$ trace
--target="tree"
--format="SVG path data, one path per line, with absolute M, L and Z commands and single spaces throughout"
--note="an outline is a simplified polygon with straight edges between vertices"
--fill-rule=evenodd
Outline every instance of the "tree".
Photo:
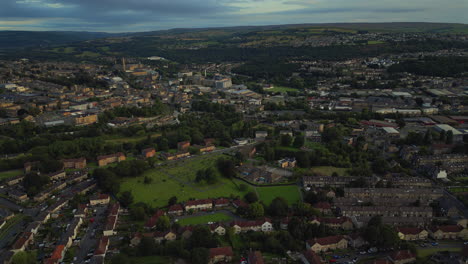
M 167 216 L 164 215 L 159 217 L 156 223 L 156 229 L 160 231 L 165 231 L 169 229 L 170 227 L 170 220 L 168 216 Z
M 134 199 L 132 193 L 129 191 L 124 191 L 120 196 L 120 200 L 119 198 L 120 203 L 123 207 L 127 207 L 127 208 L 133 203 Z
M 173 197 L 169 198 L 168 202 L 168 206 L 171 206 L 177 203 L 178 199 L 176 196 L 171 196 Z
M 48 184 L 50 180 L 48 176 L 44 174 L 38 174 L 34 172 L 29 172 L 31 173 L 26 174 L 23 180 L 23 185 L 26 190 L 28 194 L 28 196 L 33 196 L 40 192 L 46 184 Z
M 300 135 L 301 136 L 296 136 L 293 143 L 293 146 L 297 148 L 301 148 L 304 144 L 305 143 L 305 139 L 304 136 Z
M 222 175 L 227 178 L 231 178 L 235 177 L 236 174 L 235 165 L 233 161 L 229 159 L 223 159 L 221 158 L 217 160 L 217 167 L 219 171 L 221 174 Z
M 269 206 L 268 209 L 269 214 L 273 216 L 286 216 L 288 212 L 288 204 L 286 200 L 282 197 L 278 197 L 274 199 Z
M 292 142 L 292 137 L 288 134 L 285 134 L 281 135 L 280 141 L 282 146 L 290 146 Z
M 257 202 L 256 202 L 249 205 L 248 213 L 251 218 L 256 218 L 264 216 L 264 209 L 263 205 Z
M 193 248 L 200 247 L 209 248 L 216 247 L 217 243 L 216 239 L 213 235 L 210 230 L 207 226 L 196 226 L 193 230 L 192 234 L 189 240 L 189 245 Z
M 199 247 L 192 249 L 191 259 L 191 263 L 196 264 L 204 264 L 208 263 L 209 257 L 209 252 L 207 248 Z
M 116 194 L 119 192 L 120 186 L 118 178 L 116 174 L 110 170 L 102 168 L 98 168 L 94 170 L 93 174 L 96 179 L 97 179 L 99 187 L 104 191 L 106 192 L 110 192 Z
M 156 243 L 154 239 L 150 237 L 142 237 L 139 245 L 138 246 L 138 251 L 140 255 L 145 256 L 149 256 L 154 254 L 156 249 Z
M 253 203 L 258 201 L 258 197 L 256 193 L 254 192 L 248 192 L 244 197 L 247 202 L 249 203 Z
M 138 221 L 144 220 L 146 216 L 145 208 L 144 208 L 141 206 L 135 206 L 130 209 L 130 214 L 133 218 L 134 219 Z

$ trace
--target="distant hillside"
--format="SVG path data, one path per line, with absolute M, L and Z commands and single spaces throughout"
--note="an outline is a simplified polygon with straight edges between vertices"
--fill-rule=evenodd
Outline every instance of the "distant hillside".
M 70 43 L 114 36 L 115 34 L 104 33 L 98 32 L 83 32 L 61 31 L 0 31 L 0 49 L 20 48 L 31 47 L 45 47 Z

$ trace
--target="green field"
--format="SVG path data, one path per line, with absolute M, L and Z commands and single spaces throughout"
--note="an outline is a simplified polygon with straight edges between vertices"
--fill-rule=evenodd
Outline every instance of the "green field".
M 270 92 L 274 93 L 279 92 L 295 92 L 299 91 L 298 89 L 289 87 L 279 86 L 274 86 L 274 88 L 270 89 L 265 89 L 266 92 Z
M 0 172 L 0 180 L 11 178 L 16 176 L 24 174 L 23 173 L 23 171 L 19 169 L 17 170 L 13 170 Z
M 119 143 L 117 144 L 126 143 L 135 143 L 144 140 L 149 136 L 147 135 L 141 135 L 143 136 L 125 137 L 115 137 L 105 138 L 104 140 L 108 143 Z M 157 137 L 161 135 L 161 133 L 154 133 L 150 135 L 153 138 Z
M 225 222 L 231 220 L 232 218 L 226 214 L 222 213 L 216 213 L 212 214 L 205 215 L 199 216 L 197 216 L 181 219 L 178 222 L 181 226 L 206 224 L 209 222 Z
M 271 202 L 273 200 L 277 197 L 282 197 L 286 199 L 290 205 L 291 205 L 299 201 L 300 201 L 301 197 L 298 187 L 295 185 L 291 186 L 278 186 L 264 187 L 260 187 L 256 188 L 256 190 L 259 196 L 259 199 L 265 203 L 268 206 Z
M 460 252 L 462 248 L 458 248 L 454 247 L 452 248 L 431 248 L 417 249 L 417 256 L 420 258 L 424 258 L 432 255 L 438 252 L 448 251 L 453 252 Z
M 147 264 L 160 264 L 164 263 L 165 264 L 170 264 L 175 262 L 169 257 L 163 256 L 147 256 L 145 257 L 136 257 L 130 258 L 130 263 Z
M 340 176 L 346 176 L 347 174 L 347 168 L 341 168 L 330 166 L 315 166 L 317 167 L 313 167 L 309 170 L 320 175 L 326 176 L 330 176 L 335 172 Z
M 384 44 L 386 43 L 383 41 L 368 41 L 367 44 L 369 45 Z
M 457 187 L 455 188 L 448 188 L 448 191 L 452 193 L 468 192 L 468 188 L 462 187 Z
M 18 215 L 15 215 L 5 223 L 5 225 L 1 228 L 0 233 L 0 239 L 3 239 L 6 234 L 8 233 L 10 228 L 15 225 L 19 222 L 23 220 L 25 217 L 25 216 L 21 214 L 16 214 Z
M 136 202 L 144 202 L 155 207 L 161 207 L 166 206 L 169 198 L 173 196 L 177 197 L 179 202 L 187 201 L 191 198 L 200 199 L 224 197 L 237 196 L 243 196 L 247 192 L 241 192 L 238 186 L 243 182 L 228 179 L 218 176 L 218 182 L 212 185 L 202 185 L 193 182 L 197 171 L 203 169 L 210 167 L 214 167 L 217 159 L 224 155 L 220 154 L 208 154 L 198 156 L 165 166 L 147 171 L 141 177 L 124 179 L 121 184 L 121 191 L 131 191 Z M 151 184 L 145 184 L 143 180 L 145 176 L 152 179 Z

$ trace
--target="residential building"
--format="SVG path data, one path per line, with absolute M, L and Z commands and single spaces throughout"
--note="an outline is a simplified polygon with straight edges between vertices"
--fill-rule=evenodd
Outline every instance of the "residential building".
M 331 236 L 320 238 L 315 238 L 306 242 L 307 247 L 309 250 L 309 248 L 316 253 L 323 252 L 331 250 L 340 249 L 346 249 L 348 245 L 348 243 L 346 239 L 342 235 L 338 235 L 336 236 Z
M 112 163 L 117 163 L 126 160 L 126 159 L 125 155 L 121 152 L 119 152 L 117 153 L 108 155 L 98 156 L 97 159 L 99 168 L 100 167 L 105 166 Z
M 219 263 L 221 262 L 225 263 L 229 263 L 231 262 L 234 255 L 231 247 L 221 247 L 219 248 L 213 248 L 209 249 L 209 264 Z

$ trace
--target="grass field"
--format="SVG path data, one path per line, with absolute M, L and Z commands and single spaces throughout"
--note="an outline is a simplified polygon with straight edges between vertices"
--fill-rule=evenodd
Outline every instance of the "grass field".
M 11 178 L 19 175 L 23 174 L 23 171 L 21 170 L 8 170 L 10 171 L 6 171 L 0 172 L 0 180 Z
M 298 89 L 289 87 L 279 86 L 275 86 L 271 89 L 265 89 L 266 92 L 270 92 L 274 93 L 279 92 L 294 92 L 299 91 Z
M 300 196 L 299 190 L 297 186 L 293 185 L 294 186 L 278 186 L 264 187 L 260 187 L 256 188 L 260 200 L 264 202 L 268 206 L 274 198 L 278 197 L 282 197 L 286 199 L 290 205 L 291 205 L 297 202 L 301 199 L 301 194 Z
M 147 264 L 163 264 L 161 263 L 167 264 L 171 264 L 175 262 L 169 257 L 161 256 L 147 256 L 145 257 L 138 257 L 130 258 L 130 263 Z
M 159 207 L 166 206 L 169 198 L 175 195 L 180 203 L 191 198 L 200 199 L 235 196 L 242 196 L 251 189 L 249 189 L 245 192 L 241 192 L 238 187 L 241 182 L 237 180 L 232 180 L 221 177 L 218 177 L 218 182 L 212 185 L 202 185 L 194 183 L 193 181 L 198 170 L 210 167 L 214 167 L 217 159 L 224 155 L 221 154 L 214 154 L 210 155 L 200 155 L 187 160 L 180 161 L 176 164 L 146 171 L 141 177 L 135 178 L 127 178 L 121 184 L 121 191 L 131 191 L 136 202 L 145 202 L 152 206 Z M 145 184 L 143 180 L 145 176 L 152 179 L 151 184 Z
M 448 190 L 452 193 L 468 192 L 468 188 L 462 187 L 457 187 L 455 188 L 449 188 Z
M 6 234 L 8 233 L 10 228 L 19 222 L 23 219 L 25 218 L 25 216 L 21 214 L 17 214 L 14 216 L 6 222 L 4 226 L 1 228 L 0 233 L 0 239 L 3 239 Z
M 454 247 L 455 248 L 430 248 L 418 249 L 417 252 L 417 256 L 421 258 L 424 258 L 432 255 L 438 252 L 448 251 L 453 252 L 460 252 L 462 248 L 458 248 Z
M 177 222 L 181 225 L 184 226 L 189 225 L 193 225 L 206 224 L 209 222 L 225 222 L 231 220 L 232 218 L 226 214 L 222 213 L 215 213 L 213 214 L 204 215 L 200 216 L 197 216 L 181 219 Z
M 312 167 L 310 170 L 314 173 L 325 176 L 330 176 L 335 172 L 340 176 L 346 176 L 347 174 L 347 168 L 341 168 L 330 166 L 318 166 L 316 167 Z
M 382 41 L 368 41 L 367 44 L 370 45 L 383 44 L 386 42 Z
M 126 137 L 119 137 L 105 138 L 104 140 L 108 143 L 119 143 L 117 144 L 126 143 L 135 143 L 146 139 L 148 135 L 142 135 L 144 136 Z M 150 135 L 153 138 L 157 137 L 161 135 L 160 133 L 154 133 Z

